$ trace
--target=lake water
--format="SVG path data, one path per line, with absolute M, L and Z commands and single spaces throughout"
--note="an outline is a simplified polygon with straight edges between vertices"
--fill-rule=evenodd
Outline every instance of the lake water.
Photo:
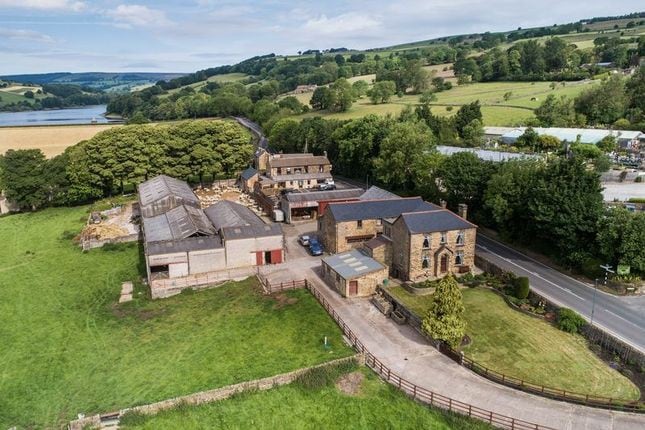
M 90 124 L 94 118 L 96 123 L 108 123 L 109 121 L 103 115 L 106 111 L 106 105 L 96 105 L 79 108 L 50 110 L 44 110 L 21 112 L 0 112 L 0 126 L 48 125 L 67 124 Z

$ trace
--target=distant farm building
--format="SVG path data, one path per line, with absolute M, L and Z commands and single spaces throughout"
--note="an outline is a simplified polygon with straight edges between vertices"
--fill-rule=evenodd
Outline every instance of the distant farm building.
M 229 201 L 220 201 L 205 209 L 201 208 L 199 201 L 187 183 L 161 175 L 139 185 L 139 202 L 141 210 L 146 264 L 149 283 L 153 298 L 166 297 L 180 292 L 182 288 L 219 282 L 234 277 L 252 274 L 254 266 L 281 263 L 284 259 L 284 237 L 280 225 L 266 223 L 245 206 Z
M 545 128 L 537 127 L 532 129 L 539 135 L 549 135 L 570 143 L 579 142 L 587 144 L 596 144 L 608 136 L 613 136 L 621 148 L 628 149 L 637 149 L 643 140 L 645 142 L 645 134 L 639 131 L 627 130 L 594 129 L 582 128 L 563 128 L 555 127 Z M 519 137 L 523 135 L 527 127 L 508 128 L 502 127 L 484 127 L 484 133 L 487 138 L 492 139 L 498 139 L 503 143 L 509 145 L 513 145 Z

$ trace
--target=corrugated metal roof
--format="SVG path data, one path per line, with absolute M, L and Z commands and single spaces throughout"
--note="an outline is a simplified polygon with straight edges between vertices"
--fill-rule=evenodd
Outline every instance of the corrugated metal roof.
M 223 248 L 222 242 L 219 236 L 210 236 L 206 237 L 198 237 L 149 243 L 147 246 L 147 251 L 148 255 L 160 255 L 178 252 L 187 252 Z
M 173 196 L 181 200 L 185 203 L 191 203 L 199 205 L 199 200 L 195 195 L 190 187 L 186 182 L 164 175 L 159 175 L 138 185 L 140 203 L 145 206 L 150 204 L 163 198 Z
M 440 209 L 440 207 L 424 201 L 419 197 L 402 198 L 383 200 L 368 200 L 352 202 L 336 203 L 330 203 L 327 211 L 332 214 L 336 222 L 372 219 L 379 219 L 396 217 L 403 213 Z
M 218 202 L 217 202 L 204 210 L 205 214 L 217 230 L 227 227 L 237 227 L 253 225 L 264 225 L 265 223 L 258 216 L 245 206 L 231 201 L 223 200 Z
M 608 136 L 613 136 L 619 139 L 635 139 L 642 135 L 641 131 L 623 130 L 593 129 L 577 128 L 559 128 L 555 127 L 547 128 L 542 128 L 538 127 L 532 129 L 539 135 L 548 135 L 553 136 L 562 141 L 576 142 L 579 136 L 581 143 L 596 144 L 604 138 Z M 527 127 L 519 127 L 511 131 L 502 135 L 502 140 L 506 143 L 513 143 L 526 131 Z
M 371 186 L 368 190 L 363 193 L 360 197 L 361 200 L 378 200 L 393 199 L 397 199 L 401 197 L 386 190 L 380 188 L 376 186 Z
M 225 240 L 238 239 L 283 235 L 281 225 L 275 223 L 267 224 L 247 207 L 234 202 L 223 200 L 205 209 L 206 215 L 218 231 L 221 231 L 222 236 Z
M 213 235 L 217 232 L 202 210 L 185 205 L 181 205 L 161 215 L 147 218 L 142 218 L 146 241 L 147 243 L 160 241 L 184 239 L 197 234 L 205 236 L 208 235 Z
M 406 213 L 401 215 L 402 220 L 410 233 L 414 234 L 444 231 L 459 230 L 471 228 L 475 228 L 476 226 L 448 210 L 444 209 L 424 212 Z
M 377 261 L 359 251 L 359 250 L 354 249 L 350 251 L 322 258 L 322 261 L 343 278 L 347 280 L 359 277 L 369 273 L 386 269 L 383 265 Z
M 295 167 L 313 165 L 326 165 L 331 164 L 326 156 L 316 156 L 305 154 L 282 154 L 277 156 L 272 157 L 268 162 L 271 167 Z
M 357 188 L 355 189 L 332 190 L 324 191 L 314 191 L 292 192 L 286 194 L 285 199 L 290 202 L 295 203 L 299 203 L 313 201 L 353 198 L 361 196 L 363 193 L 362 189 Z

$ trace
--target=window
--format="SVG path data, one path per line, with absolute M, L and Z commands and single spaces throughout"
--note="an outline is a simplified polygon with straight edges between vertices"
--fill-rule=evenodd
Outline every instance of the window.
M 424 235 L 423 246 L 423 248 L 430 248 L 430 239 L 428 235 Z
M 456 244 L 459 245 L 463 245 L 464 243 L 464 236 L 465 234 L 463 230 L 460 230 L 458 234 L 456 240 Z
M 301 180 L 297 182 L 299 183 L 298 184 L 301 189 L 303 186 L 303 181 Z
M 359 229 L 363 227 L 363 220 L 357 220 L 357 228 L 359 228 Z
M 441 244 L 445 244 L 447 241 L 446 236 L 446 232 L 442 232 L 440 233 L 441 235 L 440 242 Z
M 287 174 L 291 174 L 291 168 L 286 168 L 286 172 Z
M 319 173 L 323 173 L 324 172 L 324 168 L 321 164 L 319 167 Z
M 455 255 L 455 264 L 458 265 L 462 265 L 464 260 L 464 255 L 463 251 L 457 251 Z
M 282 170 L 281 168 L 277 168 L 277 173 L 278 175 L 282 174 Z
M 387 223 L 386 225 L 385 223 L 383 231 L 383 235 L 387 237 L 390 237 L 391 233 L 390 231 L 390 227 Z
M 422 263 L 422 268 L 424 269 L 428 269 L 429 267 L 429 258 L 427 256 L 423 256 Z

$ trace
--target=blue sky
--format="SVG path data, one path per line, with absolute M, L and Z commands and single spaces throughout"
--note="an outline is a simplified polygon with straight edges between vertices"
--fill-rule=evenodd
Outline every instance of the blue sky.
M 359 49 L 384 46 L 461 33 L 510 30 L 519 26 L 527 27 L 569 22 L 593 16 L 618 15 L 642 10 L 642 2 L 633 0 L 616 1 L 508 0 L 419 0 L 287 1 L 279 0 L 233 1 L 200 0 L 168 1 L 14 0 L 0 0 L 0 74 L 35 73 L 61 71 L 126 71 L 191 72 L 203 68 L 232 63 L 251 56 L 273 52 L 280 54 L 292 54 L 305 49 L 322 49 L 342 46 Z

